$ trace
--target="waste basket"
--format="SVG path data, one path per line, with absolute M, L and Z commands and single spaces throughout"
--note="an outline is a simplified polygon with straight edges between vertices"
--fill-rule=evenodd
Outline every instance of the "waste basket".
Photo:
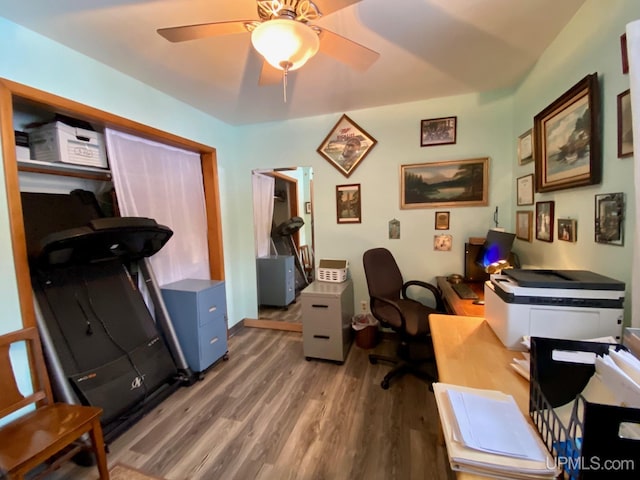
M 355 331 L 355 342 L 358 347 L 365 349 L 370 349 L 375 347 L 378 342 L 378 321 L 370 314 L 357 314 L 352 319 L 352 326 Z

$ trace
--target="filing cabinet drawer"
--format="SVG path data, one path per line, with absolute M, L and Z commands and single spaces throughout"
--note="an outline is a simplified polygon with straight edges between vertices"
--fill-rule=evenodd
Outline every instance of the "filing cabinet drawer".
M 303 332 L 303 349 L 306 359 L 316 358 L 336 361 L 341 363 L 345 360 L 351 345 L 353 337 L 351 326 L 351 319 L 353 315 L 353 288 L 352 283 L 350 279 L 340 284 L 324 282 L 314 282 L 301 292 Z

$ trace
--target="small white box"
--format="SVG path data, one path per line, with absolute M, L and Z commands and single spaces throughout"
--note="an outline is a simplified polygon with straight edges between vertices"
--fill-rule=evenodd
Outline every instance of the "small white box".
M 348 260 L 338 260 L 320 259 L 317 274 L 317 279 L 320 281 L 340 283 L 347 280 Z
M 54 122 L 29 131 L 29 140 L 31 152 L 31 156 L 34 160 L 50 162 L 58 162 L 104 168 L 108 168 L 107 159 L 103 135 L 97 132 L 67 125 L 61 122 Z
M 30 160 L 30 150 L 28 147 L 22 146 L 16 146 L 16 157 L 18 161 L 23 160 Z

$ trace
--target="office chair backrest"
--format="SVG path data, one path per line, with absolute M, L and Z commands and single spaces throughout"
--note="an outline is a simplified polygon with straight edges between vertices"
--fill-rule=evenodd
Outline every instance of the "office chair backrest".
M 400 298 L 403 283 L 403 279 L 399 268 L 391 252 L 385 248 L 375 248 L 366 251 L 363 255 L 363 264 L 368 287 L 369 295 L 395 300 Z

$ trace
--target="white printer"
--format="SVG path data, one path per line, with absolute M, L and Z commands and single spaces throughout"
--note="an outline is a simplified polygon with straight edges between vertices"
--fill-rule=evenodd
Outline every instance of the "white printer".
M 589 271 L 579 270 L 539 270 L 513 269 L 503 270 L 501 275 L 492 275 L 491 279 L 485 283 L 485 318 L 498 337 L 507 348 L 513 350 L 525 350 L 521 343 L 523 335 L 532 336 L 571 339 L 584 339 L 608 336 L 620 339 L 622 329 L 625 283 Z

